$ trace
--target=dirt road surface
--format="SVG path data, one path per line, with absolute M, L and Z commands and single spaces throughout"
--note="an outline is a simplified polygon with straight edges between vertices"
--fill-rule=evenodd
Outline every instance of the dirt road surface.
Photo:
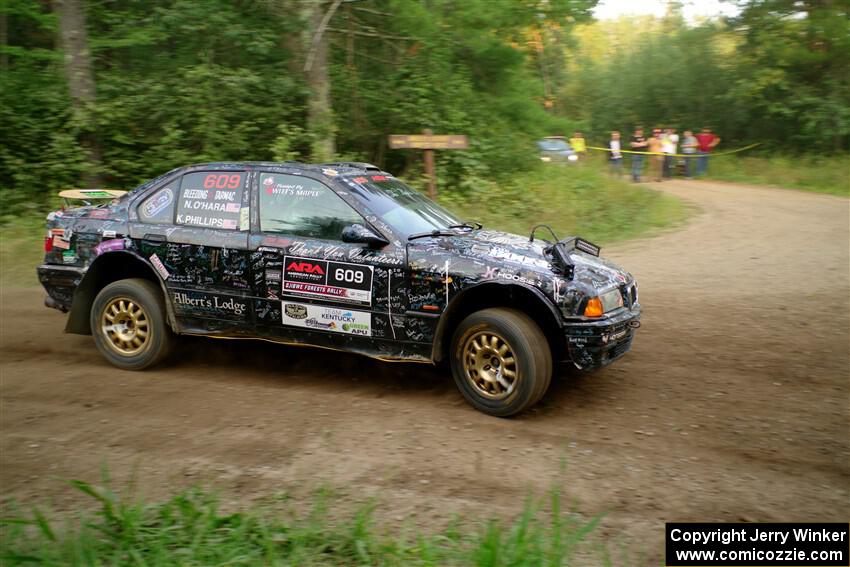
M 850 355 L 850 221 L 847 199 L 807 193 L 704 182 L 671 181 L 656 187 L 681 197 L 699 209 L 684 228 L 609 248 L 603 253 L 636 274 L 645 315 L 632 352 L 611 367 L 580 379 L 557 378 L 541 405 L 514 419 L 495 419 L 476 412 L 461 399 L 450 378 L 426 365 L 381 363 L 357 356 L 248 341 L 188 340 L 172 364 L 143 374 L 116 370 L 97 354 L 91 338 L 62 334 L 65 315 L 43 307 L 41 289 L 5 289 L 2 294 L 0 483 L 3 501 L 42 502 L 64 511 L 91 503 L 71 492 L 64 479 L 98 480 L 106 464 L 120 489 L 134 476 L 142 494 L 161 498 L 186 485 L 215 485 L 233 505 L 286 493 L 298 503 L 323 484 L 337 489 L 337 505 L 347 510 L 372 497 L 378 497 L 378 517 L 390 526 L 401 523 L 435 529 L 457 513 L 466 518 L 513 517 L 528 496 L 559 486 L 568 506 L 585 515 L 606 514 L 599 535 L 627 546 L 633 563 L 658 562 L 663 555 L 664 521 L 847 521 L 850 481 L 848 406 Z

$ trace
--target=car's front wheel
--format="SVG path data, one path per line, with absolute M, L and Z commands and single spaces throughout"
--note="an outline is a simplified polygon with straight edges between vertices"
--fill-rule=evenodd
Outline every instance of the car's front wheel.
M 98 294 L 93 304 L 90 316 L 91 329 L 97 347 L 101 354 L 117 367 L 129 370 L 141 370 L 160 362 L 169 353 L 173 340 L 173 336 L 166 322 L 164 304 L 161 291 L 154 283 L 143 279 L 127 279 L 114 282 L 104 287 Z
M 506 417 L 520 412 L 539 401 L 549 386 L 552 373 L 552 357 L 546 337 L 530 317 L 519 311 L 507 308 L 490 308 L 473 313 L 463 320 L 456 330 L 452 339 L 451 360 L 452 372 L 458 388 L 469 403 L 482 412 L 495 416 Z

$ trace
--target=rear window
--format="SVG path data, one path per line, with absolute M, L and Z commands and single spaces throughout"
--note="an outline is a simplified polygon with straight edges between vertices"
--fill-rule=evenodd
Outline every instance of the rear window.
M 242 198 L 247 176 L 246 172 L 219 171 L 215 172 L 197 172 L 184 175 L 181 180 L 176 223 L 180 225 L 233 230 L 240 228 L 240 217 Z

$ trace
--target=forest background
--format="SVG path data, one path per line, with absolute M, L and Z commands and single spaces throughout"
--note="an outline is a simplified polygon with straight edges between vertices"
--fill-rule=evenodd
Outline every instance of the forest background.
M 0 4 L 0 197 L 5 218 L 27 209 L 43 209 L 59 189 L 82 186 L 103 186 L 127 189 L 173 168 L 193 162 L 232 160 L 368 161 L 422 186 L 421 160 L 415 151 L 387 149 L 387 135 L 431 131 L 469 136 L 470 150 L 437 153 L 441 198 L 463 204 L 495 191 L 505 200 L 521 198 L 522 185 L 510 181 L 540 167 L 534 139 L 582 130 L 591 143 L 602 144 L 612 128 L 628 134 L 635 124 L 696 128 L 709 124 L 722 138 L 722 150 L 760 142 L 753 156 L 827 173 L 826 190 L 846 195 L 847 152 L 850 147 L 850 20 L 846 1 L 741 0 L 737 16 L 686 21 L 679 2 L 669 2 L 666 15 L 595 21 L 592 15 L 596 0 L 60 0 L 3 0 Z M 718 170 L 747 178 L 730 159 Z M 749 164 L 754 175 L 763 174 L 765 166 Z

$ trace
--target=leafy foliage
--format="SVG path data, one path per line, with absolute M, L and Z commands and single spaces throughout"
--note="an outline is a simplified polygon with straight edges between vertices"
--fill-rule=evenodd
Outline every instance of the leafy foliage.
M 761 141 L 773 149 L 839 153 L 850 148 L 850 21 L 845 4 L 786 0 L 747 0 L 739 17 L 729 21 L 685 22 L 674 2 L 666 17 L 590 22 L 595 0 L 369 0 L 342 3 L 323 32 L 328 44 L 334 137 L 340 158 L 370 161 L 423 185 L 418 152 L 388 150 L 385 139 L 389 133 L 417 133 L 428 127 L 436 133 L 464 133 L 472 140 L 468 151 L 437 153 L 441 190 L 462 199 L 488 179 L 499 183 L 533 167 L 536 160 L 533 139 L 583 128 L 598 141 L 610 129 L 626 130 L 637 123 L 698 127 L 709 122 L 729 146 L 736 142 Z M 307 116 L 311 91 L 303 71 L 313 33 L 308 4 L 325 12 L 333 3 L 323 0 L 249 0 L 241 3 L 222 0 L 88 0 L 83 2 L 96 88 L 96 101 L 73 112 L 57 40 L 58 18 L 42 0 L 0 2 L 8 37 L 0 52 L 0 127 L 6 136 L 0 150 L 0 200 L 7 214 L 28 206 L 41 207 L 57 189 L 76 186 L 92 171 L 111 186 L 127 188 L 181 164 L 210 160 L 310 159 L 310 149 L 323 132 L 309 131 Z M 95 164 L 86 148 L 94 143 L 102 158 Z
M 635 124 L 696 129 L 708 124 L 724 139 L 724 147 L 751 142 L 762 142 L 767 149 L 789 153 L 835 153 L 850 150 L 850 15 L 844 2 L 800 2 L 793 0 L 751 0 L 743 2 L 740 16 L 726 21 L 709 20 L 692 26 L 683 20 L 678 3 L 671 3 L 664 18 L 643 17 L 590 23 L 577 28 L 575 45 L 569 49 L 569 77 L 560 89 L 560 99 L 581 101 L 564 109 L 564 113 L 598 138 L 617 128 L 628 133 Z

